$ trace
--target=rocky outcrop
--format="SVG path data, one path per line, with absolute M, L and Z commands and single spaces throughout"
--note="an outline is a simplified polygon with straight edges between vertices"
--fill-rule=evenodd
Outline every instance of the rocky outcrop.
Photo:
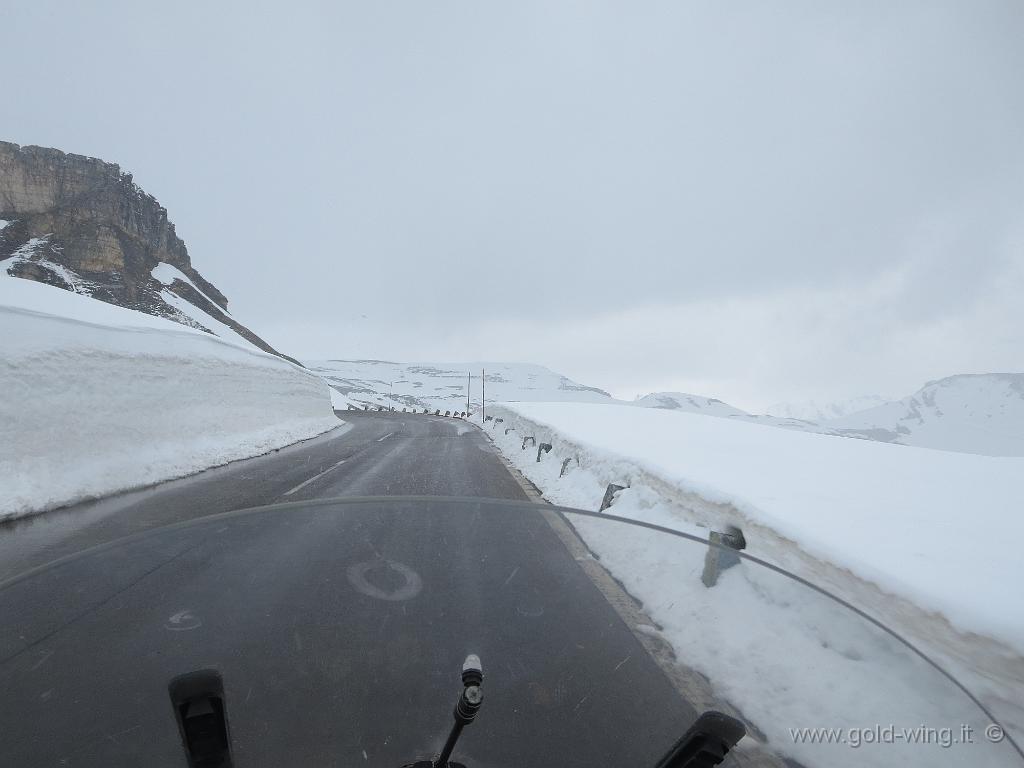
M 117 164 L 53 149 L 0 142 L 0 222 L 0 259 L 9 274 L 46 283 L 91 296 L 102 301 L 164 317 L 211 332 L 217 330 L 162 298 L 167 291 L 197 307 L 212 319 L 226 325 L 263 351 L 280 354 L 228 314 L 226 297 L 193 268 L 184 242 L 178 237 L 166 211 L 154 197 L 144 192 Z M 186 278 L 156 279 L 152 272 L 160 263 L 171 265 Z

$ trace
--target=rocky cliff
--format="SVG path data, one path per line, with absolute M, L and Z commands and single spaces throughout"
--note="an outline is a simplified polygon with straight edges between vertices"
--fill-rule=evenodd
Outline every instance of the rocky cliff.
M 232 336 L 232 332 L 264 351 L 280 354 L 230 315 L 226 297 L 193 268 L 184 242 L 178 237 L 165 209 L 115 164 L 54 149 L 0 142 L 0 268 L 10 275 L 43 282 L 114 304 L 164 317 L 219 335 Z

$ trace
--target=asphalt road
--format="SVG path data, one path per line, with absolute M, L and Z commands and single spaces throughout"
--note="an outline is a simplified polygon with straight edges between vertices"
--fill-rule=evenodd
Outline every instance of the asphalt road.
M 300 500 L 346 496 L 428 495 L 520 499 L 527 497 L 477 428 L 461 420 L 427 415 L 375 412 L 342 412 L 347 425 L 328 434 L 267 455 L 202 472 L 194 476 L 20 520 L 0 524 L 0 583 L 26 570 L 89 547 L 150 528 L 227 511 Z
M 526 495 L 477 428 L 455 420 L 418 415 L 345 413 L 352 427 L 288 449 L 181 480 L 0 527 L 0 708 L 2 765 L 185 765 L 167 693 L 171 677 L 208 666 L 222 671 L 237 765 L 397 765 L 437 752 L 451 722 L 460 662 L 467 652 L 480 653 L 486 670 L 484 708 L 455 755 L 472 767 L 546 765 L 652 765 L 695 716 L 538 510 L 520 503 Z M 406 500 L 344 504 L 323 502 L 203 519 L 210 515 L 280 502 L 409 495 L 487 497 L 503 502 Z M 20 573 L 62 557 L 61 564 L 18 578 Z M 77 556 L 68 555 L 136 533 L 134 537 Z

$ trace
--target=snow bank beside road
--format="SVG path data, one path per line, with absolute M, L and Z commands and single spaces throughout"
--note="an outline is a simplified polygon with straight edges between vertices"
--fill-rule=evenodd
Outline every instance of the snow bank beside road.
M 997 587 L 1024 583 L 1024 563 L 1013 546 L 994 547 L 999 542 L 1024 542 L 1024 517 L 1017 513 L 1024 494 L 1024 459 L 960 454 L 783 430 L 686 413 L 624 408 L 613 405 L 527 403 L 503 405 L 506 413 L 515 414 L 588 451 L 590 458 L 615 463 L 622 480 L 649 481 L 708 502 L 724 519 L 693 520 L 711 526 L 731 522 L 746 530 L 763 526 L 798 544 L 805 551 L 947 616 L 961 628 L 1002 638 L 1024 650 L 1024 611 L 1006 609 L 1005 596 Z M 752 553 L 757 554 L 758 536 L 750 535 Z
M 631 486 L 617 495 L 612 513 L 707 537 L 707 529 L 736 524 L 745 532 L 749 553 L 767 559 L 847 600 L 918 645 L 976 693 L 1018 737 L 1024 736 L 1024 618 L 1015 591 L 1024 580 L 1024 565 L 1018 553 L 1024 527 L 1018 508 L 1024 493 L 1024 459 L 961 454 L 786 430 L 702 415 L 609 405 L 565 403 L 507 403 L 487 408 L 502 423 L 488 422 L 485 428 L 505 454 L 554 503 L 596 511 L 609 482 Z M 654 609 L 663 598 L 655 555 L 631 557 L 612 540 L 594 547 L 615 575 L 627 584 L 646 584 L 636 595 Z M 538 447 L 521 448 L 524 436 L 554 445 L 537 463 Z M 677 650 L 688 642 L 685 633 L 666 637 Z M 654 615 L 654 619 L 670 627 L 673 617 Z M 569 459 L 564 478 L 560 476 L 564 459 Z
M 340 424 L 332 410 L 328 388 L 319 377 L 278 357 L 240 346 L 170 321 L 115 306 L 32 281 L 0 277 L 0 505 L 0 520 L 25 515 L 89 498 L 182 476 L 216 465 L 256 455 L 320 434 Z

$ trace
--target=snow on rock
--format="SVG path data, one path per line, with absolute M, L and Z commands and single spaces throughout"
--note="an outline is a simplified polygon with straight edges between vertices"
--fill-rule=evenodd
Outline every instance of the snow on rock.
M 6 276 L 6 269 L 12 266 L 18 261 L 30 258 L 35 254 L 37 250 L 46 245 L 48 241 L 48 236 L 31 238 L 10 253 L 10 256 L 4 259 L 0 264 L 5 268 L 4 273 Z
M 613 512 L 703 536 L 730 523 L 744 530 L 750 551 L 843 597 L 921 645 L 969 683 L 1020 732 L 1024 727 L 1024 612 L 1007 605 L 1008 591 L 1024 582 L 1024 566 L 1015 543 L 1024 540 L 1024 519 L 1017 511 L 1024 494 L 1024 459 L 943 452 L 797 431 L 684 412 L 578 403 L 521 403 L 496 406 L 488 412 L 504 419 L 500 429 L 488 428 L 496 443 L 553 503 L 596 510 L 608 482 L 630 487 L 618 495 Z M 539 463 L 533 451 L 520 449 L 526 435 L 555 446 Z M 627 561 L 642 574 L 648 566 L 642 557 Z M 566 477 L 559 477 L 563 458 L 578 459 L 569 463 Z
M 93 282 L 86 280 L 69 268 L 42 256 L 38 252 L 42 247 L 48 244 L 48 237 L 32 238 L 11 253 L 9 257 L 0 261 L 0 277 L 8 277 L 11 269 L 21 262 L 29 260 L 38 268 L 45 269 L 54 275 L 74 293 L 90 295 L 96 286 Z
M 332 411 L 327 387 L 320 378 L 278 357 L 232 343 L 164 319 L 118 307 L 40 283 L 0 276 L 0 436 L 0 519 L 16 517 L 99 496 L 184 475 L 307 439 L 340 425 Z
M 258 350 L 260 349 L 227 325 L 185 299 L 168 290 L 163 290 L 158 293 L 163 301 L 182 315 L 195 323 L 201 328 L 209 331 L 220 338 L 226 339 L 238 345 Z
M 217 307 L 226 315 L 230 316 L 230 312 L 226 308 L 222 307 L 199 288 L 194 281 L 178 268 L 164 262 L 159 262 L 151 272 L 152 277 L 165 286 L 171 287 L 175 280 L 179 280 L 190 286 L 209 303 Z

